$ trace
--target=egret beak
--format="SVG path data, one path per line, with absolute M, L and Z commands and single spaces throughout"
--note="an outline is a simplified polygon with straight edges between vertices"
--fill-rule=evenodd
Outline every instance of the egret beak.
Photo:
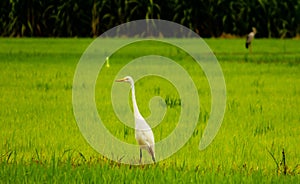
M 114 81 L 116 82 L 123 82 L 127 79 L 125 78 L 121 78 L 123 79 L 118 79 Z

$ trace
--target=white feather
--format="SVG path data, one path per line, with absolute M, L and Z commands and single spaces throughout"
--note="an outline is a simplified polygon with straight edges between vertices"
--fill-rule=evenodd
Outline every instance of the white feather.
M 140 147 L 140 149 L 144 149 L 148 151 L 148 152 L 151 156 L 153 161 L 155 162 L 155 142 L 153 133 L 150 126 L 147 123 L 143 117 L 140 113 L 138 108 L 135 95 L 135 91 L 134 82 L 132 78 L 133 77 L 128 76 L 122 79 L 116 80 L 118 82 L 126 82 L 130 83 L 132 91 L 132 102 L 134 111 L 135 125 L 135 138 Z

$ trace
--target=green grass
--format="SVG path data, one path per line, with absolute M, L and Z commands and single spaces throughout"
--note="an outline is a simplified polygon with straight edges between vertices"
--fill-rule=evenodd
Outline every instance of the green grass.
M 223 124 L 215 139 L 209 147 L 203 151 L 198 151 L 198 145 L 210 112 L 210 92 L 205 76 L 196 68 L 171 49 L 162 53 L 175 59 L 189 71 L 195 81 L 200 96 L 201 108 L 198 125 L 191 138 L 182 149 L 169 158 L 154 165 L 134 166 L 119 164 L 109 160 L 98 153 L 85 141 L 78 128 L 73 114 L 72 103 L 72 83 L 76 65 L 85 49 L 93 41 L 90 39 L 1 39 L 0 40 L 0 129 L 0 182 L 5 183 L 45 182 L 58 183 L 92 182 L 105 183 L 117 182 L 122 183 L 186 183 L 190 182 L 211 183 L 298 183 L 300 179 L 300 151 L 299 147 L 300 133 L 300 97 L 300 40 L 256 39 L 253 44 L 253 53 L 249 54 L 244 47 L 244 39 L 210 39 L 206 41 L 218 58 L 225 77 L 227 92 L 227 104 Z M 128 61 L 132 59 L 131 52 L 143 46 L 139 45 L 124 50 L 121 58 L 116 55 L 111 58 L 111 67 L 103 69 L 100 74 L 104 74 L 104 81 L 97 81 L 96 91 L 96 99 L 99 112 L 109 130 L 117 137 L 131 143 L 135 143 L 133 130 L 121 124 L 114 115 L 110 103 L 110 86 L 117 72 Z M 142 114 L 146 116 L 150 114 L 148 103 L 151 97 L 158 95 L 165 99 L 169 98 L 175 100 L 179 98 L 174 88 L 164 80 L 158 78 L 152 79 L 148 77 L 136 83 L 137 99 Z M 161 140 L 171 132 L 178 117 L 180 106 L 168 107 L 168 113 L 162 123 L 153 130 L 157 140 Z M 286 155 L 287 175 L 283 173 L 285 167 L 281 164 L 283 148 Z M 148 51 L 160 51 L 157 47 L 147 45 Z M 102 85 L 109 86 L 102 90 Z

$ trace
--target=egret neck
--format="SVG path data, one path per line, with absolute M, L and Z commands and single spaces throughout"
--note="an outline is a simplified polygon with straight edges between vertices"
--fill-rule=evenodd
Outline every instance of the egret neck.
M 143 119 L 143 118 L 140 113 L 137 105 L 135 94 L 135 89 L 134 84 L 135 83 L 131 82 L 131 87 L 132 99 L 134 114 L 135 118 L 142 119 Z

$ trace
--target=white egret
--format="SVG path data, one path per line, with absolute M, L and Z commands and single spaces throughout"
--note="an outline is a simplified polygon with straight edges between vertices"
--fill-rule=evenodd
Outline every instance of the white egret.
M 256 32 L 257 32 L 255 27 L 253 27 L 252 30 L 253 31 L 249 33 L 246 40 L 246 44 L 245 45 L 248 50 L 248 47 L 251 54 L 252 50 L 251 43 L 255 36 Z
M 126 82 L 130 84 L 131 85 L 132 101 L 134 111 L 135 127 L 135 138 L 140 147 L 140 162 L 141 164 L 142 156 L 142 149 L 144 149 L 148 151 L 148 152 L 151 156 L 153 161 L 155 162 L 155 147 L 154 136 L 152 131 L 150 127 L 140 113 L 136 102 L 135 91 L 134 80 L 129 76 L 124 77 L 126 78 L 116 80 L 116 82 Z

